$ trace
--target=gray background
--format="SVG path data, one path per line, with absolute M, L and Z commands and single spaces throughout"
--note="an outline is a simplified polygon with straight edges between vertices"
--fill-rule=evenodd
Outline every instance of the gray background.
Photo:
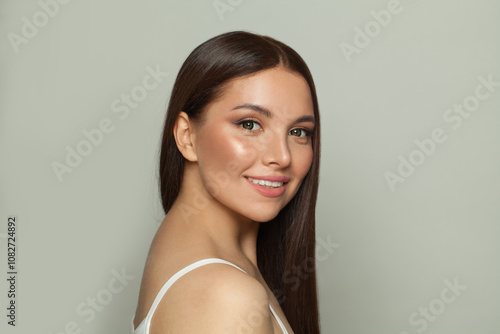
M 233 30 L 246 30 L 275 37 L 296 49 L 309 65 L 316 82 L 322 118 L 323 142 L 319 201 L 317 207 L 317 239 L 332 242 L 331 252 L 319 245 L 318 276 L 322 332 L 343 334 L 500 333 L 500 225 L 499 127 L 500 85 L 458 126 L 442 117 L 452 105 L 471 101 L 480 76 L 500 82 L 500 2 L 491 0 L 458 1 L 400 0 L 399 11 L 362 49 L 346 58 L 340 48 L 343 42 L 354 46 L 356 29 L 377 28 L 371 11 L 387 10 L 390 0 L 328 1 L 74 1 L 65 4 L 43 25 L 42 7 L 37 1 L 8 1 L 0 3 L 0 221 L 0 266 L 6 274 L 6 227 L 8 214 L 18 216 L 18 327 L 6 325 L 7 281 L 0 282 L 1 333 L 70 333 L 73 321 L 82 333 L 127 333 L 135 308 L 143 266 L 152 236 L 163 217 L 157 194 L 156 172 L 159 137 L 169 95 L 177 71 L 192 49 L 214 35 Z M 107 117 L 115 127 L 60 183 L 52 167 L 53 161 L 64 163 L 67 145 L 74 149 L 85 137 L 81 131 L 94 129 Z M 142 85 L 146 67 L 170 73 L 126 116 L 112 111 L 112 101 Z M 399 159 L 420 158 L 415 140 L 427 140 L 438 127 L 447 139 L 435 145 L 434 153 L 420 160 L 413 173 L 390 189 L 384 173 L 398 173 Z M 9 39 L 9 32 L 22 36 L 23 17 L 33 23 L 33 15 L 43 26 L 16 51 Z M 116 271 L 132 276 L 120 292 L 109 293 Z M 92 319 L 88 302 L 97 297 L 98 306 Z M 227 11 L 219 15 L 213 2 L 226 4 Z M 447 288 L 447 281 L 462 286 L 455 294 Z

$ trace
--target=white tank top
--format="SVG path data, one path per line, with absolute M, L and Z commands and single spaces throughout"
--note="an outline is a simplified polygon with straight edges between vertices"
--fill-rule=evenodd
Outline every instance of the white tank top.
M 149 331 L 152 318 L 156 309 L 163 297 L 166 292 L 173 283 L 185 274 L 189 272 L 194 269 L 207 264 L 214 263 L 224 263 L 232 266 L 246 273 L 245 271 L 232 263 L 228 261 L 222 259 L 216 258 L 209 258 L 200 260 L 187 266 L 179 271 L 170 278 L 163 286 L 158 293 L 147 315 L 134 331 L 134 319 L 132 319 L 131 334 L 149 334 Z M 269 307 L 273 315 L 278 322 L 284 334 L 288 334 L 288 333 L 284 325 L 270 304 L 269 303 Z

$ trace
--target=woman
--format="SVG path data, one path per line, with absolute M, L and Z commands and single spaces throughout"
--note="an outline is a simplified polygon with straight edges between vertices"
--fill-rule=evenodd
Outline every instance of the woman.
M 153 240 L 145 266 L 137 309 L 133 323 L 134 333 L 319 333 L 315 264 L 315 206 L 318 186 L 320 135 L 318 104 L 313 80 L 306 64 L 296 52 L 286 45 L 269 37 L 237 31 L 216 36 L 197 47 L 186 59 L 176 79 L 169 103 L 162 141 L 159 172 L 162 202 L 166 215 Z

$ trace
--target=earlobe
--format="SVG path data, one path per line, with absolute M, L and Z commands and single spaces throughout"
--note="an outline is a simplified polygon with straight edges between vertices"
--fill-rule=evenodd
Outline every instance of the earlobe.
M 177 117 L 176 121 L 174 126 L 173 133 L 177 146 L 180 152 L 187 160 L 192 162 L 197 161 L 197 157 L 192 138 L 194 133 L 193 125 L 188 116 L 184 111 L 181 111 Z

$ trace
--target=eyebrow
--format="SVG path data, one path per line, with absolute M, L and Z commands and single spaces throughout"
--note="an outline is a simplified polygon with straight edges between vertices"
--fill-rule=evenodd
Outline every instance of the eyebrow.
M 254 104 L 247 103 L 235 107 L 230 110 L 245 109 L 250 109 L 259 113 L 269 118 L 272 118 L 272 113 L 266 108 L 262 106 Z M 314 116 L 309 115 L 305 115 L 298 118 L 294 123 L 309 122 L 313 122 L 311 123 L 315 124 L 315 120 Z
M 244 109 L 250 109 L 255 111 L 265 116 L 270 118 L 272 117 L 272 113 L 266 108 L 258 105 L 245 103 L 247 104 L 240 105 L 233 108 L 231 109 L 233 110 L 246 108 Z

